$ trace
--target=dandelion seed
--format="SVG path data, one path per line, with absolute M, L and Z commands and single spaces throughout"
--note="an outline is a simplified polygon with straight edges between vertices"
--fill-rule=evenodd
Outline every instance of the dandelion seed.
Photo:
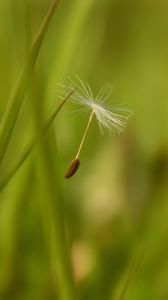
M 90 111 L 90 116 L 84 133 L 78 150 L 75 159 L 71 164 L 69 169 L 71 175 L 67 177 L 68 171 L 65 177 L 68 178 L 74 175 L 80 165 L 78 163 L 77 168 L 72 169 L 73 162 L 78 161 L 82 149 L 86 138 L 87 133 L 89 129 L 94 116 L 98 123 L 101 133 L 102 133 L 106 130 L 111 134 L 119 133 L 123 132 L 126 126 L 128 118 L 131 114 L 131 112 L 127 110 L 118 109 L 114 109 L 110 110 L 104 104 L 111 94 L 112 90 L 111 85 L 107 84 L 102 88 L 96 97 L 94 97 L 93 93 L 89 85 L 83 81 L 77 76 L 78 84 L 74 83 L 71 79 L 68 79 L 69 83 L 68 85 L 61 83 L 58 86 L 62 89 L 59 91 L 59 95 L 62 99 L 65 96 L 63 95 L 76 87 L 77 88 L 71 98 L 70 101 L 84 106 L 84 109 Z
M 69 178 L 73 176 L 77 171 L 79 167 L 80 163 L 80 160 L 76 158 L 77 159 L 74 159 L 71 163 L 67 172 L 65 176 L 65 178 Z

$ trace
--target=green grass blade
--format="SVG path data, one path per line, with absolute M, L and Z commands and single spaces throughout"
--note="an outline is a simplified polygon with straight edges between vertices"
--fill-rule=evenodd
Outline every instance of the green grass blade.
M 123 285 L 119 291 L 119 293 L 118 297 L 114 298 L 117 300 L 124 300 L 127 292 L 132 282 L 140 267 L 145 255 L 146 251 L 144 248 L 139 254 L 133 261 L 129 269 L 124 282 Z
M 61 78 L 67 74 L 72 66 L 71 64 L 76 54 L 77 45 L 80 44 L 81 40 L 82 31 L 87 23 L 89 15 L 93 6 L 96 1 L 94 0 L 88 0 L 82 1 L 76 0 L 72 1 L 68 15 L 66 19 L 65 26 L 63 26 L 61 34 L 54 59 L 53 59 L 51 71 L 51 77 L 49 83 L 49 90 L 52 90 L 55 85 L 55 78 Z
M 7 105 L 6 110 L 2 118 L 0 126 L 0 163 L 1 163 L 5 154 L 14 126 L 22 103 L 29 83 L 38 54 L 44 37 L 50 21 L 55 10 L 57 2 L 57 0 L 53 0 L 48 12 L 36 37 L 35 38 L 31 48 L 30 51 L 27 61 L 22 71 L 18 81 L 9 101 Z
M 60 104 L 60 105 L 53 110 L 48 117 L 44 124 L 42 125 L 41 132 L 38 137 L 37 135 L 33 137 L 32 137 L 28 144 L 27 144 L 21 154 L 13 163 L 9 168 L 4 168 L 4 171 L 0 171 L 2 178 L 0 178 L 0 191 L 5 187 L 10 180 L 30 155 L 33 149 L 37 143 L 40 137 L 43 136 L 52 124 L 56 117 L 58 113 L 62 107 L 69 98 L 74 92 L 77 89 L 73 89 L 75 90 L 72 90 Z

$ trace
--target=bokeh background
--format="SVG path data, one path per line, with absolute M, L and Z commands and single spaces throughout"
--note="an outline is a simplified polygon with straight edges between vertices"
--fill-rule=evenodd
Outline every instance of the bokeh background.
M 42 146 L 38 146 L 0 194 L 0 300 L 33 300 L 58 299 L 57 290 L 47 243 L 48 231 L 44 225 L 49 203 L 60 197 L 64 207 L 65 222 L 79 299 L 96 300 L 106 299 L 111 300 L 119 299 L 126 281 L 127 290 L 122 299 L 131 300 L 168 300 L 168 136 L 168 3 L 164 0 L 143 0 L 139 1 L 127 0 L 60 0 L 44 40 L 26 97 L 21 109 L 4 161 L 4 166 L 10 164 L 21 151 L 36 129 L 40 120 L 44 120 L 47 115 L 60 101 L 55 90 L 58 82 L 68 76 L 72 78 L 77 74 L 90 85 L 95 95 L 107 81 L 113 85 L 113 91 L 108 105 L 121 104 L 133 112 L 124 133 L 119 136 L 101 135 L 95 120 L 90 129 L 81 157 L 81 166 L 76 175 L 68 181 L 63 178 L 69 163 L 74 157 L 87 122 L 87 115 L 75 113 L 79 107 L 74 104 L 68 103 L 63 107 L 45 138 Z M 50 0 L 0 0 L 0 120 L 4 112 L 7 102 L 27 56 L 32 41 L 50 5 Z M 57 217 L 57 206 L 52 212 L 51 219 Z M 54 197 L 50 190 L 51 181 L 55 189 Z M 135 262 L 141 260 L 137 268 Z

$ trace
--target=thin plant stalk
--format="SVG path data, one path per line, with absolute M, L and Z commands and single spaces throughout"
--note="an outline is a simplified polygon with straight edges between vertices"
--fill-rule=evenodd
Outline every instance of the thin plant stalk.
M 64 202 L 59 174 L 59 160 L 57 160 L 57 149 L 55 141 L 55 136 L 52 135 L 52 131 L 50 131 L 47 136 L 38 143 L 35 154 L 37 153 L 35 162 L 36 162 L 38 181 L 37 187 L 40 197 L 40 205 L 42 212 L 42 217 L 46 242 L 46 246 L 48 250 L 50 257 L 51 268 L 55 285 L 56 291 L 58 294 L 58 299 L 63 300 L 76 300 L 76 292 L 73 274 L 71 258 L 71 253 L 68 245 L 67 236 L 65 228 L 64 211 Z M 42 119 L 43 113 L 43 106 L 39 105 L 38 96 L 41 91 L 40 101 L 44 94 L 41 89 L 37 91 L 36 87 L 33 89 L 34 101 L 32 101 L 34 115 L 35 129 L 37 134 L 41 132 L 41 127 L 43 127 Z M 33 84 L 41 78 L 37 77 L 33 79 Z
M 5 200 L 1 206 L 0 218 L 0 222 L 1 248 L 1 255 L 3 258 L 1 265 L 0 276 L 0 287 L 1 295 L 2 299 L 13 298 L 13 287 L 16 282 L 16 273 L 18 274 L 17 277 L 18 283 L 21 279 L 20 276 L 22 276 L 20 265 L 18 261 L 19 242 L 20 242 L 22 226 L 25 222 L 25 214 L 24 203 L 29 198 L 30 186 L 32 182 L 32 169 L 27 165 L 26 165 L 19 178 L 10 188 L 5 195 Z M 20 290 L 18 285 L 16 288 L 16 293 Z M 20 252 L 19 259 L 24 253 Z
M 33 43 L 26 63 L 21 73 L 18 81 L 9 100 L 4 114 L 1 121 L 0 128 L 0 163 L 1 163 L 5 155 L 7 147 L 9 143 L 14 127 L 16 121 L 27 90 L 28 85 L 31 79 L 31 77 L 37 57 L 44 37 L 49 24 L 52 17 L 54 13 L 57 4 L 57 0 L 53 0 L 46 16 L 36 37 L 35 38 Z
M 71 257 L 66 235 L 64 219 L 63 200 L 60 187 L 58 186 L 58 182 L 54 182 L 50 175 L 52 166 L 49 165 L 46 151 L 44 144 L 44 149 L 39 149 L 37 162 L 40 174 L 41 174 L 41 180 L 39 183 L 39 190 L 41 202 L 42 216 L 43 221 L 46 244 L 50 257 L 51 268 L 56 289 L 59 295 L 59 299 L 64 300 L 76 300 L 76 295 L 74 279 L 73 275 Z
M 41 131 L 38 133 L 38 137 L 37 135 L 31 138 L 31 139 L 25 147 L 22 152 L 19 156 L 9 167 L 5 167 L 3 173 L 1 170 L 0 181 L 0 191 L 7 185 L 10 180 L 20 168 L 30 155 L 41 137 L 46 133 L 52 124 L 56 117 L 58 113 L 62 107 L 69 98 L 75 91 L 75 89 L 70 92 L 60 104 L 60 105 L 53 110 L 50 114 L 48 118 L 44 124 L 43 123 Z
M 135 276 L 138 272 L 139 270 L 145 255 L 146 251 L 145 247 L 144 249 L 141 250 L 141 251 L 138 255 L 133 261 L 129 269 L 123 285 L 119 291 L 119 293 L 118 297 L 111 298 L 113 299 L 120 300 L 124 300 L 126 296 L 126 294 L 129 288 L 132 283 Z
M 74 55 L 76 55 L 76 47 L 80 42 L 83 28 L 87 22 L 90 12 L 92 8 L 96 2 L 95 0 L 88 0 L 82 1 L 76 0 L 71 2 L 70 8 L 66 17 L 66 21 L 62 27 L 61 33 L 58 45 L 57 41 L 54 46 L 57 50 L 52 64 L 51 75 L 49 82 L 49 89 L 52 90 L 55 86 L 55 78 L 59 79 L 66 74 L 67 74 L 72 66 L 71 64 L 73 60 Z

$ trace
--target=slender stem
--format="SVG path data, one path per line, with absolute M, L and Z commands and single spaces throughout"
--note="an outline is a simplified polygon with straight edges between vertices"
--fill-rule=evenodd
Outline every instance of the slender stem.
M 143 247 L 137 257 L 133 260 L 131 265 L 129 269 L 128 270 L 127 277 L 126 275 L 125 281 L 119 292 L 120 292 L 119 296 L 115 299 L 120 300 L 124 300 L 126 298 L 126 294 L 131 284 L 134 279 L 134 278 L 138 272 L 144 258 L 146 251 L 145 247 L 144 249 Z
M 59 300 L 76 300 L 76 291 L 72 267 L 71 254 L 68 243 L 66 234 L 64 210 L 64 200 L 58 172 L 59 166 L 56 161 L 56 147 L 55 140 L 51 131 L 46 135 L 46 139 L 39 139 L 39 142 L 37 146 L 37 156 L 36 160 L 37 164 L 37 177 L 39 173 L 39 182 L 37 185 L 41 203 L 42 214 L 44 225 L 44 231 L 49 253 L 54 284 Z M 39 73 L 34 75 L 32 80 L 34 85 L 32 87 L 32 97 L 31 97 L 34 115 L 34 123 L 36 134 L 34 135 L 41 138 L 43 131 L 45 132 L 50 122 L 47 121 L 43 127 L 43 118 L 44 108 L 41 104 L 43 99 L 44 92 L 41 88 L 39 84 L 41 78 Z
M 53 0 L 50 7 L 48 12 L 40 28 L 40 29 L 33 42 L 25 65 L 22 70 L 16 85 L 9 100 L 7 104 L 6 109 L 1 121 L 0 128 L 0 164 L 1 164 L 5 155 L 15 124 L 22 104 L 29 84 L 31 79 L 34 68 L 35 63 L 43 41 L 46 31 L 57 6 L 57 0 Z
M 92 120 L 95 112 L 94 111 L 93 109 L 92 111 L 89 118 L 85 131 L 81 142 L 76 156 L 76 159 L 78 159 L 82 149 L 84 143 L 86 138 L 87 134 L 88 131 Z
M 40 138 L 41 137 L 46 133 L 52 124 L 60 110 L 65 103 L 74 92 L 75 92 L 76 88 L 70 92 L 60 104 L 60 105 L 53 110 L 50 114 L 48 118 L 42 126 L 39 133 L 32 137 L 28 144 L 25 147 L 20 155 L 10 164 L 6 166 L 5 165 L 2 171 L 0 167 L 0 191 L 4 188 L 9 181 L 15 174 L 26 160 L 30 155 L 32 151 L 35 147 L 38 142 L 39 142 Z

